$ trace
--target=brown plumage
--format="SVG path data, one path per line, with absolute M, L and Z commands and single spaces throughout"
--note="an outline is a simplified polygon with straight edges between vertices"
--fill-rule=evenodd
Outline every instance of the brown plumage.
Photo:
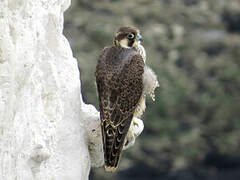
M 119 29 L 114 38 L 114 45 L 111 47 L 104 48 L 98 60 L 98 63 L 96 69 L 96 80 L 98 92 L 102 133 L 105 167 L 106 171 L 115 171 L 117 167 L 122 150 L 125 142 L 125 138 L 128 131 L 135 111 L 143 92 L 143 80 L 142 76 L 144 71 L 144 61 L 142 56 L 139 52 L 137 46 L 141 37 L 138 29 L 131 27 L 123 27 Z

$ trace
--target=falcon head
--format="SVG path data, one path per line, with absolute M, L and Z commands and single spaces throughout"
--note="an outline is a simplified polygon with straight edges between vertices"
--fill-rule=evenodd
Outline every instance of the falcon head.
M 142 35 L 141 37 L 140 32 L 137 28 L 133 27 L 120 27 L 116 33 L 114 39 L 114 44 L 115 46 L 119 46 L 123 48 L 131 48 L 138 47 L 140 44 L 142 40 Z

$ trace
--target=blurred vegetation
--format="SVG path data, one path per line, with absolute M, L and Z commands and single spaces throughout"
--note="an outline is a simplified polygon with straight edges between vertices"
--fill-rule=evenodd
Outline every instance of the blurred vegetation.
M 70 8 L 65 14 L 65 28 L 64 32 L 72 47 L 74 55 L 78 60 L 81 73 L 82 89 L 84 102 L 93 104 L 98 108 L 94 75 L 97 59 L 102 49 L 112 44 L 112 38 L 114 33 L 120 26 L 133 25 L 140 29 L 144 38 L 144 46 L 147 52 L 147 63 L 157 74 L 161 87 L 156 90 L 157 97 L 155 102 L 147 101 L 147 109 L 144 116 L 145 126 L 144 131 L 137 141 L 134 147 L 124 152 L 122 158 L 118 172 L 114 174 L 105 173 L 103 168 L 93 169 L 90 176 L 91 180 L 114 179 L 120 180 L 127 179 L 150 180 L 171 179 L 185 180 L 206 179 L 216 180 L 223 179 L 240 179 L 240 77 L 240 0 L 234 0 L 117 0 L 73 0 Z

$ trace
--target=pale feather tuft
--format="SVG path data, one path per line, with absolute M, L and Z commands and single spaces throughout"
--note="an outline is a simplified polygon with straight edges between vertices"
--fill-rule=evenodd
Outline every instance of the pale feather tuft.
M 157 76 L 156 75 L 150 67 L 146 66 L 145 65 L 143 77 L 143 82 L 144 86 L 143 93 L 145 95 L 149 94 L 153 101 L 155 101 L 155 94 L 154 92 L 157 87 L 159 87 L 159 83 L 157 79 Z
M 146 102 L 145 104 L 146 99 L 146 95 L 144 94 L 143 94 L 140 99 L 137 107 L 136 108 L 134 113 L 134 117 L 136 117 L 140 118 L 145 111 L 146 107 Z

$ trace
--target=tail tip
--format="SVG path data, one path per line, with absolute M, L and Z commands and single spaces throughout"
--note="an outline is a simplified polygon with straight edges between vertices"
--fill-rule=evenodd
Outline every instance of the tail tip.
M 106 166 L 105 164 L 105 171 L 110 172 L 115 172 L 117 168 L 112 166 Z

